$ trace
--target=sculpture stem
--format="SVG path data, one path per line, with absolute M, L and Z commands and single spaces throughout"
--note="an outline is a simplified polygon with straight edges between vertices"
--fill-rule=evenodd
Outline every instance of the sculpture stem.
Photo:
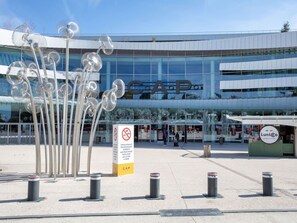
M 63 143 L 62 149 L 63 149 L 62 159 L 63 161 L 62 166 L 63 164 L 63 173 L 65 177 L 66 171 L 66 145 L 68 145 L 67 140 L 67 134 L 68 116 L 68 88 L 69 70 L 69 43 L 70 39 L 68 34 L 67 36 L 66 39 L 66 65 L 65 82 L 66 86 L 65 91 L 64 110 L 63 121 L 63 135 L 62 139 Z
M 90 138 L 88 150 L 88 154 L 87 169 L 87 174 L 90 175 L 91 158 L 93 143 L 96 130 L 98 124 L 102 111 L 102 101 L 99 105 L 100 107 L 99 111 L 96 117 L 96 121 L 92 129 L 90 134 Z
M 51 132 L 53 147 L 53 169 L 54 179 L 56 179 L 57 169 L 57 164 L 56 145 L 56 140 L 55 121 L 55 117 L 53 103 L 52 94 L 51 89 L 47 89 L 48 100 L 49 104 L 50 111 L 49 116 L 50 114 L 51 128 Z M 38 51 L 42 66 L 46 83 L 49 83 L 48 80 L 45 63 L 43 55 L 40 48 L 38 47 L 37 46 L 37 51 Z
M 48 162 L 47 161 L 48 157 L 47 159 L 47 148 L 46 144 L 47 146 L 46 135 L 46 131 L 44 119 L 44 116 L 42 107 L 40 105 L 40 115 L 42 124 L 43 132 L 44 143 L 45 157 L 45 172 L 47 173 Z
M 68 140 L 69 144 L 68 145 L 67 162 L 67 173 L 69 173 L 70 154 L 71 141 L 72 129 L 73 113 L 74 107 L 75 95 L 77 84 L 77 78 L 78 80 L 77 76 L 75 79 L 75 83 L 74 84 L 72 98 L 71 103 L 70 114 L 69 129 Z
M 36 159 L 36 170 L 35 170 L 37 175 L 40 175 L 41 173 L 41 160 L 40 143 L 38 126 L 38 122 L 36 113 L 36 109 L 35 107 L 33 95 L 29 80 L 26 77 L 25 80 L 28 84 L 28 88 L 30 97 L 31 108 L 33 119 L 34 129 L 35 139 Z
M 61 153 L 60 144 L 60 126 L 59 103 L 58 89 L 58 85 L 56 73 L 56 64 L 54 60 L 52 60 L 53 64 L 53 68 L 55 84 L 55 89 L 56 103 L 56 107 L 57 123 L 57 135 L 58 151 L 58 175 L 60 172 L 60 164 L 61 156 L 60 158 Z

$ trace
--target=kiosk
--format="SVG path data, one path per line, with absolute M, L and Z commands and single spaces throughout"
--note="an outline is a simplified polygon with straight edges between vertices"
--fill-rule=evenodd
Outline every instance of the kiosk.
M 228 116 L 227 114 L 227 118 L 236 121 L 240 121 L 244 125 L 259 125 L 259 134 L 255 136 L 251 136 L 249 140 L 248 152 L 250 156 L 263 156 L 272 157 L 293 156 L 297 157 L 297 117 L 293 116 Z

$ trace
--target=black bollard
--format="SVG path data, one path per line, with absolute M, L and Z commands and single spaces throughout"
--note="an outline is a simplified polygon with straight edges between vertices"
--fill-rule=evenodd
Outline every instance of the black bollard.
M 164 195 L 160 195 L 160 173 L 150 173 L 150 195 L 146 196 L 147 199 L 164 200 L 165 198 L 165 196 Z
M 39 190 L 40 180 L 39 176 L 34 175 L 30 175 L 29 177 L 28 175 L 28 194 L 27 201 L 40 201 L 39 194 Z
M 263 190 L 263 196 L 273 196 L 273 177 L 271 172 L 263 172 L 262 174 Z
M 151 173 L 150 176 L 150 197 L 153 198 L 159 198 L 160 196 L 160 173 Z
M 208 197 L 217 197 L 218 193 L 217 192 L 217 173 L 215 172 L 208 172 Z
M 95 173 L 97 174 L 92 174 L 90 178 L 90 200 L 98 201 L 102 201 L 104 200 L 104 196 L 101 196 L 101 174 L 99 173 Z

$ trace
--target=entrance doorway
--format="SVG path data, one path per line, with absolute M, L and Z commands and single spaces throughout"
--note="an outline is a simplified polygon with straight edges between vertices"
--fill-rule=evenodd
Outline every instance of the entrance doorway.
M 173 142 L 175 137 L 175 135 L 178 131 L 180 142 L 186 142 L 184 143 L 191 142 L 202 142 L 203 138 L 203 136 L 202 125 L 171 125 L 173 124 L 169 125 L 169 142 Z
M 134 129 L 135 133 L 134 134 L 135 142 L 150 142 L 151 136 L 151 125 L 135 125 Z

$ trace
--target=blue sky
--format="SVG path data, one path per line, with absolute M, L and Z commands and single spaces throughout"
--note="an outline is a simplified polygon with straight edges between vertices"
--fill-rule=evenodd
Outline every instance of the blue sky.
M 102 33 L 113 34 L 171 34 L 220 32 L 245 31 L 280 30 L 284 22 L 289 21 L 291 29 L 297 29 L 297 0 L 0 0 L 0 28 L 13 29 L 17 26 L 25 22 L 30 24 L 36 32 L 44 34 L 56 34 L 59 24 L 69 21 L 74 21 L 80 25 L 80 35 L 97 35 Z

